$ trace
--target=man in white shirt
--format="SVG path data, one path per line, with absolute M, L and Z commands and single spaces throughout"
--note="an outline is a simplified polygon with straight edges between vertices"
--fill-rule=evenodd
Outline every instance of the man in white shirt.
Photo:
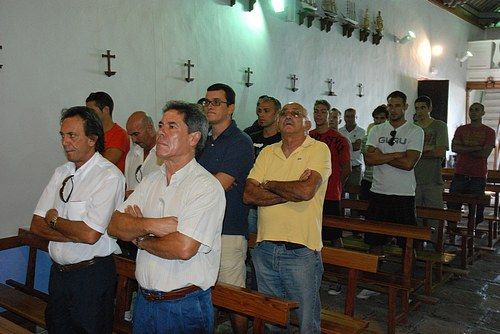
M 356 122 L 356 110 L 352 108 L 347 108 L 344 114 L 345 125 L 339 129 L 339 132 L 349 139 L 352 145 L 351 160 L 351 166 L 352 170 L 345 184 L 346 188 L 350 186 L 360 186 L 362 177 L 363 159 L 361 152 L 361 142 L 365 135 L 365 130 L 358 126 Z M 354 193 L 349 193 L 349 199 L 358 199 L 358 195 Z
M 89 107 L 74 107 L 63 111 L 60 132 L 62 145 L 68 162 L 57 168 L 41 196 L 34 212 L 31 224 L 31 231 L 49 240 L 49 254 L 53 261 L 49 283 L 49 299 L 45 314 L 47 327 L 50 333 L 111 333 L 112 329 L 116 283 L 116 269 L 111 253 L 120 251 L 116 241 L 108 236 L 106 230 L 113 211 L 123 202 L 125 185 L 123 176 L 119 169 L 100 154 L 104 149 L 104 134 L 101 121 Z
M 215 284 L 219 270 L 221 250 L 221 233 L 226 201 L 224 191 L 217 179 L 195 161 L 195 154 L 204 148 L 208 132 L 208 121 L 199 105 L 176 101 L 166 104 L 159 126 L 156 147 L 156 155 L 164 161 L 162 168 L 146 177 L 112 217 L 109 229 L 110 233 L 126 241 L 133 241 L 139 248 L 136 263 L 136 276 L 139 286 L 139 291 L 133 317 L 133 333 L 213 333 L 214 315 L 210 288 Z
M 126 157 L 125 164 L 125 174 L 127 190 L 125 195 L 128 197 L 145 176 L 159 168 L 163 164 L 156 156 L 156 133 L 152 118 L 143 111 L 136 111 L 129 116 L 126 125 L 126 130 L 131 139 L 133 144 Z

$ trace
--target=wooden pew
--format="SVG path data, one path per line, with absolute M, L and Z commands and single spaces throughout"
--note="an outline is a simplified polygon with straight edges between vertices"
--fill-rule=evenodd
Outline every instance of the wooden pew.
M 269 296 L 253 291 L 220 283 L 217 283 L 212 292 L 213 305 L 219 307 L 254 318 L 254 333 L 263 333 L 265 323 L 283 326 L 288 324 L 291 310 L 298 307 L 298 303 Z M 21 283 L 14 282 L 13 288 L 0 283 L 0 306 L 40 326 L 45 327 L 44 313 L 47 303 L 47 295 Z M 113 329 L 115 333 L 131 333 L 130 323 L 124 320 L 125 311 L 130 308 L 131 293 L 136 286 L 135 275 L 135 261 L 118 256 L 114 256 L 117 269 L 118 278 L 115 314 Z M 20 229 L 16 242 L 11 243 L 13 247 L 26 245 L 35 250 L 35 256 L 29 258 L 27 277 L 32 277 L 34 282 L 34 274 L 36 263 L 36 249 L 47 251 L 48 241 L 24 229 Z
M 396 322 L 400 321 L 405 322 L 409 313 L 409 298 L 410 292 L 414 291 L 417 283 L 412 277 L 412 268 L 414 256 L 413 240 L 431 240 L 431 232 L 429 228 L 403 225 L 383 222 L 369 221 L 369 220 L 328 216 L 323 216 L 323 226 L 333 227 L 337 228 L 365 233 L 375 233 L 404 238 L 406 243 L 402 262 L 403 266 L 401 274 L 387 273 L 380 272 L 374 273 L 363 273 L 360 276 L 360 282 L 371 284 L 379 287 L 388 294 L 388 312 L 387 317 L 388 333 L 395 333 Z M 398 292 L 401 292 L 401 300 L 402 312 L 396 315 L 396 301 Z M 358 209 L 363 209 L 362 205 L 355 208 Z
M 285 300 L 259 293 L 246 288 L 242 288 L 219 282 L 212 289 L 212 303 L 217 307 L 226 309 L 232 312 L 238 313 L 254 319 L 253 328 L 253 333 L 264 333 L 264 325 L 267 323 L 282 326 L 286 326 L 289 322 L 290 311 L 299 306 L 297 302 Z M 131 333 L 131 328 L 130 323 L 124 320 L 125 311 L 130 308 L 130 297 L 129 293 L 132 289 L 130 288 L 129 284 L 136 286 L 135 279 L 135 261 L 118 256 L 115 256 L 118 278 L 118 288 L 117 292 L 124 291 L 117 295 L 115 311 L 115 319 L 114 330 L 119 333 Z
M 0 316 L 0 333 L 5 334 L 31 334 L 33 333 L 24 328 L 16 324 L 5 318 Z
M 460 233 L 462 240 L 460 247 L 461 247 L 461 268 L 466 269 L 468 264 L 473 264 L 475 253 L 474 238 L 476 234 L 476 227 L 475 220 L 477 205 L 488 205 L 490 201 L 490 196 L 481 196 L 465 194 L 451 193 L 443 193 L 443 198 L 446 203 L 464 203 L 468 205 L 468 209 L 467 228 L 465 233 Z
M 323 334 L 335 334 L 358 333 L 369 327 L 369 322 L 364 320 L 354 318 L 354 311 L 356 291 L 358 279 L 360 272 L 369 272 L 373 273 L 377 272 L 379 256 L 349 250 L 329 247 L 323 247 L 321 253 L 324 266 L 333 266 L 343 268 L 345 275 L 347 290 L 344 310 L 344 314 L 331 310 L 327 310 L 323 309 L 321 315 L 321 329 Z M 249 247 L 253 247 L 256 243 L 256 234 L 250 234 L 248 243 Z M 293 324 L 298 325 L 297 321 Z

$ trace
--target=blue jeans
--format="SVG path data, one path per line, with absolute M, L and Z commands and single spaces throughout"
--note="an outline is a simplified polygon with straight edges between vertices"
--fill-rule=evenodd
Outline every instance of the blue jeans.
M 475 195 L 484 195 L 486 184 L 486 178 L 476 177 L 471 177 L 459 174 L 454 174 L 450 187 L 450 193 L 472 194 Z M 484 218 L 484 205 L 477 205 L 476 216 L 476 225 L 482 222 Z M 457 210 L 461 210 L 461 203 L 450 203 L 446 206 L 451 209 Z
M 201 290 L 187 294 L 185 297 L 173 300 L 159 301 L 147 301 L 139 290 L 138 292 L 133 318 L 133 333 L 155 334 L 168 333 L 196 334 L 201 333 L 212 334 L 214 329 L 214 312 L 211 297 L 211 288 L 205 291 Z
M 259 292 L 265 293 L 286 299 L 299 301 L 299 308 L 295 311 L 298 317 L 301 333 L 321 333 L 320 323 L 321 303 L 319 294 L 323 270 L 323 266 L 320 252 L 311 250 L 305 247 L 292 250 L 287 250 L 284 245 L 277 245 L 271 242 L 263 241 L 256 245 L 252 252 L 252 259 L 255 267 Z M 271 333 L 280 331 L 279 327 L 273 326 L 269 328 Z

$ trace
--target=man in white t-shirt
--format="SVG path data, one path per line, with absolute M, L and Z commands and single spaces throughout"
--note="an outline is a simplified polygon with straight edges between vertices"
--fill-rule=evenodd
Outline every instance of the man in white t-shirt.
M 133 316 L 133 333 L 214 333 L 214 311 L 211 299 L 211 287 L 215 284 L 220 267 L 222 226 L 226 203 L 224 191 L 217 179 L 196 161 L 195 154 L 203 149 L 208 133 L 208 120 L 199 105 L 176 101 L 172 101 L 166 105 L 158 130 L 156 155 L 165 162 L 161 169 L 147 176 L 113 215 L 109 227 L 109 233 L 126 241 L 134 241 L 138 248 L 135 276 L 140 286 Z
M 363 162 L 363 157 L 361 153 L 361 142 L 365 135 L 365 130 L 357 125 L 356 120 L 356 110 L 352 108 L 347 108 L 344 114 L 345 125 L 339 129 L 339 132 L 349 139 L 352 147 L 351 158 L 351 166 L 352 170 L 345 184 L 346 189 L 350 186 L 360 186 L 362 176 Z M 349 192 L 349 199 L 358 199 L 357 193 Z
M 414 168 L 420 157 L 423 147 L 424 134 L 422 128 L 405 120 L 405 112 L 408 107 L 406 95 L 399 91 L 393 91 L 387 98 L 387 108 L 389 112 L 389 121 L 373 126 L 369 133 L 364 157 L 367 165 L 373 166 L 373 179 L 368 209 L 365 217 L 370 220 L 409 225 L 417 225 L 415 203 L 415 192 L 416 184 L 414 172 Z M 383 254 L 383 247 L 388 237 L 379 234 L 365 233 L 365 242 L 370 245 L 370 252 L 379 255 Z M 365 299 L 374 294 L 368 290 L 363 290 L 358 294 L 358 298 Z M 397 243 L 404 247 L 401 239 Z
M 399 91 L 394 91 L 387 98 L 388 103 L 389 121 L 374 126 L 369 133 L 365 158 L 366 163 L 373 166 L 373 180 L 371 190 L 372 195 L 366 217 L 373 220 L 391 222 L 409 225 L 416 225 L 415 202 L 415 192 L 416 184 L 414 172 L 414 166 L 418 161 L 422 152 L 424 135 L 422 129 L 413 123 L 405 120 L 405 111 L 408 107 L 405 94 Z M 370 246 L 371 252 L 381 254 L 382 246 L 386 240 L 386 236 L 371 234 L 367 234 L 364 239 Z

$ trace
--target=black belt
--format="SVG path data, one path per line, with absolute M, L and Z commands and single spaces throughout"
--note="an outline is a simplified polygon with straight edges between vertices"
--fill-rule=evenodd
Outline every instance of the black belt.
M 76 270 L 85 268 L 95 264 L 96 263 L 101 260 L 110 257 L 108 256 L 106 257 L 95 257 L 92 259 L 72 264 L 64 265 L 59 264 L 55 262 L 53 262 L 54 268 L 60 272 L 68 272 Z
M 303 248 L 307 247 L 305 245 L 289 242 L 284 241 L 280 241 L 264 240 L 266 241 L 275 244 L 275 245 L 284 246 L 286 250 L 294 250 Z
M 199 286 L 191 285 L 186 287 L 178 289 L 168 292 L 159 291 L 155 290 L 150 290 L 140 287 L 140 290 L 145 299 L 149 301 L 160 301 L 173 300 L 185 297 L 189 293 L 197 291 L 202 289 Z

